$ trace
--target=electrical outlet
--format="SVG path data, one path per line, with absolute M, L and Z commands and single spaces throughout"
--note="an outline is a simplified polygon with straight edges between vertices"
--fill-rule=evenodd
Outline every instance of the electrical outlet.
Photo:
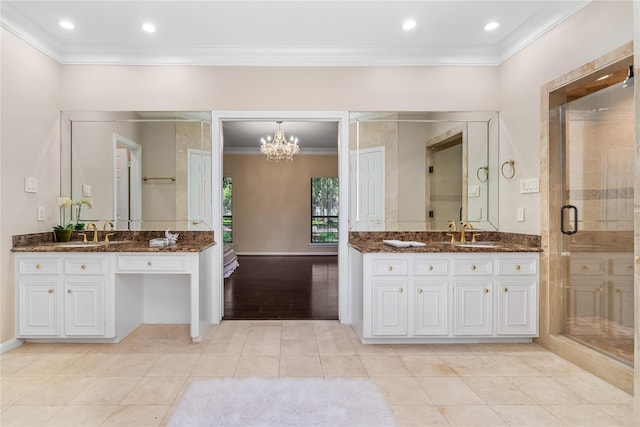
M 83 197 L 91 197 L 91 186 L 86 184 L 83 184 L 82 187 L 82 193 Z
M 479 185 L 470 185 L 472 186 L 468 186 L 468 197 L 479 197 L 480 195 L 480 189 Z

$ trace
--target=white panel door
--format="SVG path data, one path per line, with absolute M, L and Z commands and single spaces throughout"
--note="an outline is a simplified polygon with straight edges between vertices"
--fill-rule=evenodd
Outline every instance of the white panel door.
M 81 281 L 69 281 L 65 283 L 65 334 L 74 336 L 81 335 L 104 335 L 104 316 L 105 312 L 104 305 L 104 295 L 105 285 L 103 280 L 83 280 Z
M 19 336 L 50 335 L 59 335 L 57 303 L 59 287 L 57 279 L 38 279 L 40 280 L 26 281 L 21 280 L 18 284 L 19 312 Z
M 415 282 L 412 291 L 412 296 L 415 302 L 415 321 L 413 335 L 448 335 L 448 279 L 439 281 L 423 281 Z
M 536 282 L 533 280 L 529 282 L 502 280 L 497 282 L 498 301 L 498 334 L 509 335 L 515 334 L 519 335 L 528 334 L 534 335 L 536 333 L 535 316 L 534 311 L 537 307 L 535 300 L 535 290 Z
M 492 325 L 491 280 L 475 280 L 473 281 L 455 281 L 454 284 L 454 335 L 492 335 Z
M 351 170 L 352 176 L 356 176 L 355 184 L 355 188 L 352 188 L 351 199 L 355 201 L 355 206 L 352 202 L 351 216 L 355 219 L 352 227 L 354 230 L 369 231 L 384 230 L 385 226 L 384 205 L 385 196 L 384 185 L 384 155 L 385 157 L 384 147 L 378 147 L 370 149 L 366 149 L 351 153 Z
M 200 150 L 188 149 L 188 228 L 191 230 L 209 230 L 212 226 L 212 215 L 211 154 Z
M 408 283 L 405 281 L 382 281 L 378 282 L 374 281 L 372 284 L 373 294 L 373 335 L 394 335 L 399 336 L 408 334 L 408 308 L 407 287 Z

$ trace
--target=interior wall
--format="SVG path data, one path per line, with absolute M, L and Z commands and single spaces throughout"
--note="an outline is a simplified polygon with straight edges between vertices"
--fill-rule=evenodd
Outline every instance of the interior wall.
M 233 243 L 237 254 L 286 254 L 337 253 L 338 246 L 316 245 L 310 244 L 311 234 L 311 177 L 338 177 L 338 155 L 296 155 L 291 162 L 282 161 L 278 162 L 268 161 L 264 155 L 224 155 L 223 161 L 224 177 L 232 177 L 233 195 L 232 203 L 233 219 Z
M 499 182 L 500 226 L 501 231 L 541 234 L 541 218 L 548 214 L 540 209 L 540 193 L 520 194 L 519 183 L 520 179 L 539 178 L 541 173 L 540 150 L 540 120 L 541 116 L 540 89 L 546 83 L 603 55 L 633 39 L 633 1 L 594 1 L 589 4 L 503 63 L 498 67 L 500 84 L 498 93 L 500 117 L 500 163 L 511 159 L 515 161 L 516 174 L 511 180 L 501 177 Z M 525 211 L 524 222 L 517 221 L 517 207 L 523 207 Z
M 0 103 L 2 107 L 0 119 L 1 124 L 0 135 L 0 177 L 1 193 L 0 208 L 0 314 L 0 342 L 4 343 L 14 337 L 15 298 L 13 257 L 10 251 L 12 235 L 48 231 L 59 221 L 59 212 L 57 204 L 60 188 L 59 170 L 60 146 L 59 138 L 60 86 L 61 65 L 29 46 L 9 32 L 2 30 L 0 37 Z M 25 193 L 24 188 L 24 177 L 35 177 L 38 182 L 36 193 Z M 46 207 L 45 221 L 37 221 L 37 206 Z

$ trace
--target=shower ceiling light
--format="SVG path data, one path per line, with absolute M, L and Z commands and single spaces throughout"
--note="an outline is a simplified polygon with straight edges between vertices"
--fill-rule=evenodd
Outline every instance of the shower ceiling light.
M 282 121 L 277 121 L 278 129 L 275 133 L 274 137 L 269 136 L 265 138 L 261 138 L 261 152 L 267 156 L 267 160 L 273 160 L 277 161 L 284 160 L 291 161 L 293 160 L 293 156 L 299 152 L 298 138 L 291 137 L 288 141 L 281 127 Z
M 629 68 L 628 75 L 624 82 L 622 87 L 624 88 L 633 87 L 634 85 L 634 78 L 633 65 L 630 65 Z

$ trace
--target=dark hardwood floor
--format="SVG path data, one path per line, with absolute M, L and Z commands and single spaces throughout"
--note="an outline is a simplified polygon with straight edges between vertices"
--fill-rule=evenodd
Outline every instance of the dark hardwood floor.
M 239 267 L 225 282 L 224 320 L 256 319 L 296 319 L 331 320 L 338 319 L 338 273 L 337 256 L 238 256 Z

